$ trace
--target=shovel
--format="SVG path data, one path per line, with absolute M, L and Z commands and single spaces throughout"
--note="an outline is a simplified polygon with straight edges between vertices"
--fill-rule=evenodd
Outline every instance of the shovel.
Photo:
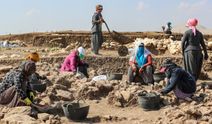
M 124 47 L 122 40 L 123 42 L 123 37 L 121 40 L 120 36 L 116 35 L 120 33 L 114 31 L 112 32 L 116 34 L 112 34 L 106 22 L 104 22 L 107 29 L 109 33 L 113 40 L 123 45 L 119 47 L 118 50 L 118 54 L 121 56 L 126 56 L 128 53 L 128 49 L 125 45 Z
M 107 29 L 110 35 L 112 36 L 112 34 L 106 22 L 104 22 Z

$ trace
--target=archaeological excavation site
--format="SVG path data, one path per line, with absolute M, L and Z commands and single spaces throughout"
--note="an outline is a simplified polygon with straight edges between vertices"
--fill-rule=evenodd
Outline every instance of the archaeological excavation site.
M 80 123 L 127 124 L 212 124 L 212 35 L 204 35 L 204 38 L 209 58 L 203 61 L 202 69 L 199 78 L 196 82 L 196 91 L 194 94 L 193 99 L 185 101 L 181 101 L 177 99 L 173 91 L 164 96 L 160 92 L 166 85 L 164 78 L 157 77 L 163 62 L 168 58 L 181 67 L 184 68 L 184 62 L 182 54 L 181 43 L 183 34 L 179 33 L 174 33 L 171 35 L 158 32 L 113 32 L 112 36 L 107 32 L 103 32 L 104 41 L 98 55 L 92 53 L 91 46 L 91 32 L 62 31 L 64 32 L 57 32 L 35 33 L 0 35 L 0 81 L 4 80 L 5 75 L 9 72 L 18 68 L 22 62 L 26 60 L 27 54 L 37 52 L 41 58 L 36 64 L 36 73 L 43 77 L 42 86 L 37 88 L 34 92 L 35 96 L 33 105 L 29 106 L 21 106 L 12 108 L 3 106 L 0 107 L 0 124 L 63 124 Z M 147 50 L 151 53 L 154 70 L 153 75 L 154 79 L 154 83 L 150 84 L 143 84 L 135 81 L 129 83 L 128 76 L 129 60 L 133 53 L 136 42 L 142 42 Z M 73 51 L 77 49 L 82 46 L 85 50 L 85 54 L 83 61 L 89 65 L 88 72 L 89 77 L 77 76 L 75 72 L 61 72 L 60 69 L 66 57 Z

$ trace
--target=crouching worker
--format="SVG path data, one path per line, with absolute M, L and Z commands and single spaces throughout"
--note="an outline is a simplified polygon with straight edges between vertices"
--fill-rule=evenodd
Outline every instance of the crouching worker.
M 20 106 L 25 105 L 31 105 L 32 102 L 34 98 L 34 95 L 30 87 L 30 85 L 28 81 L 30 75 L 36 72 L 36 66 L 34 62 L 32 61 L 27 61 L 24 67 L 12 70 L 6 74 L 6 75 L 3 79 L 1 84 L 0 85 L 0 104 L 3 105 L 10 107 Z
M 129 62 L 130 66 L 128 70 L 128 79 L 130 83 L 133 82 L 140 82 L 146 84 L 152 84 L 154 83 L 153 74 L 152 57 L 150 52 L 146 49 L 145 48 L 143 43 L 140 43 L 138 47 L 136 49 L 135 47 L 135 52 L 133 56 L 131 57 Z
M 61 64 L 60 72 L 76 72 L 77 74 L 81 74 L 86 77 L 88 78 L 89 76 L 87 72 L 87 68 L 90 66 L 88 64 L 82 61 L 85 55 L 85 49 L 83 47 L 79 47 L 78 49 L 71 52 L 65 59 L 62 65 Z
M 47 77 L 45 76 L 41 76 L 37 73 L 36 72 L 32 74 L 29 79 L 30 83 L 35 84 L 39 82 L 41 83 L 42 82 L 45 80 L 47 80 Z M 32 61 L 36 63 L 41 60 L 40 59 L 38 52 L 37 54 L 37 52 L 33 52 L 29 54 L 28 54 L 26 58 L 26 61 L 22 62 L 23 63 L 19 66 L 24 66 L 27 61 Z
M 166 76 L 165 82 L 166 80 L 167 85 L 164 89 L 160 91 L 162 95 L 168 94 L 169 92 L 173 90 L 175 95 L 179 99 L 187 100 L 191 98 L 191 96 L 195 93 L 196 89 L 196 84 L 195 80 L 192 75 L 187 72 L 180 67 L 176 65 L 176 64 L 171 61 L 171 59 L 166 59 L 163 63 L 161 68 L 160 71 L 161 72 L 165 72 Z
M 30 84 L 35 85 L 36 85 L 36 87 L 32 86 L 32 90 L 35 91 L 40 92 L 44 92 L 46 89 L 46 85 L 50 82 L 47 78 L 46 76 L 41 76 L 36 72 L 34 73 L 29 76 L 29 80 Z M 23 61 L 19 67 L 19 68 L 23 68 L 28 61 L 32 61 L 36 63 L 37 62 L 40 60 L 39 54 L 37 52 L 33 52 L 33 53 L 28 54 L 25 61 Z M 39 88 L 38 86 L 39 84 Z

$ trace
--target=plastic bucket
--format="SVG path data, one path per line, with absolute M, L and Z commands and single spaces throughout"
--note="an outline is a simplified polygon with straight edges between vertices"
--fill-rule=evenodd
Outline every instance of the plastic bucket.
M 138 102 L 141 108 L 142 108 L 147 111 L 152 110 L 156 110 L 160 109 L 160 105 L 161 101 L 160 95 L 157 94 L 153 92 L 148 93 L 145 91 L 144 91 L 138 94 Z
M 69 119 L 74 120 L 82 120 L 86 119 L 89 111 L 89 105 L 87 105 L 84 103 L 64 103 L 62 106 L 65 116 Z
M 165 73 L 157 72 L 159 73 L 154 73 L 153 76 L 155 82 L 161 82 L 159 81 L 164 80 L 165 76 L 166 78 Z
M 45 91 L 47 86 L 46 83 L 41 84 L 39 83 L 32 83 L 34 84 L 30 84 L 30 85 L 32 89 L 32 90 L 40 92 L 44 92 Z
M 110 80 L 122 80 L 123 74 L 121 73 L 109 73 L 111 74 L 107 74 L 107 79 Z

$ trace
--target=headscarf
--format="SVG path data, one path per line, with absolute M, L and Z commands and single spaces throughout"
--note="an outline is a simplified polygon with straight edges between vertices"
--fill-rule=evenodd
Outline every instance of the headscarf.
M 160 72 L 164 73 L 165 72 L 166 77 L 169 78 L 171 77 L 172 70 L 175 68 L 180 68 L 177 66 L 178 65 L 173 62 L 172 61 L 169 57 L 168 59 L 165 59 L 162 64 L 162 66 L 160 70 Z
M 171 26 L 171 22 L 169 22 L 167 24 L 169 28 Z
M 137 49 L 137 50 L 135 58 L 139 68 L 140 67 L 142 67 L 145 63 L 146 65 L 147 60 L 147 56 L 148 54 L 144 47 L 144 45 L 142 42 Z
M 32 52 L 34 53 L 30 53 L 26 58 L 27 60 L 31 60 L 35 62 L 38 62 L 40 59 L 39 54 L 36 52 Z
M 192 29 L 192 31 L 195 37 L 196 35 L 196 27 L 198 23 L 198 20 L 195 18 L 191 18 L 193 19 L 189 19 L 187 22 L 186 26 L 190 29 Z
M 80 47 L 76 50 L 78 50 L 79 56 L 81 60 L 84 58 L 85 54 L 85 49 L 82 47 Z
M 20 71 L 23 71 L 26 75 L 30 75 L 36 71 L 36 65 L 34 61 L 28 60 L 29 61 L 25 61 L 19 68 Z

